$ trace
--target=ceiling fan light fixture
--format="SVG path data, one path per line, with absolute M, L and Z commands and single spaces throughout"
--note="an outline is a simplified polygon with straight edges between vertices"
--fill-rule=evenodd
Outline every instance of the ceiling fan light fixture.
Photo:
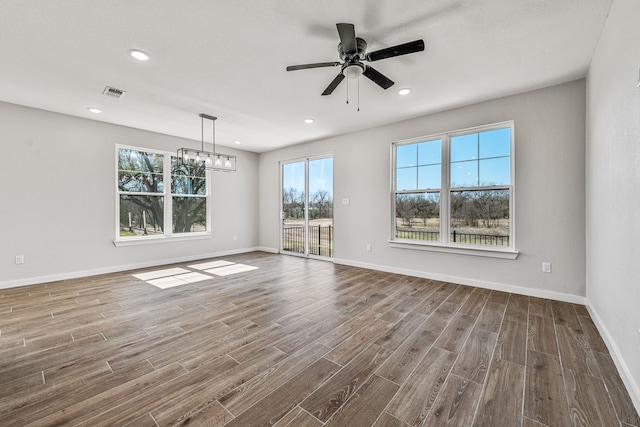
M 348 79 L 355 80 L 359 78 L 363 73 L 364 71 L 364 67 L 360 64 L 356 63 L 348 65 L 345 69 L 345 74 Z
M 404 96 L 409 95 L 407 94 L 411 93 L 411 89 L 409 88 L 403 88 L 399 90 L 398 89 L 398 94 Z

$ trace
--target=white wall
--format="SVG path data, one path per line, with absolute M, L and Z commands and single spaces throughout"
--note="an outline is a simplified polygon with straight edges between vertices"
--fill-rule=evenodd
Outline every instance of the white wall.
M 334 152 L 334 200 L 350 199 L 351 205 L 335 204 L 335 257 L 338 262 L 482 286 L 581 302 L 585 293 L 585 228 L 584 209 L 585 81 L 574 82 L 504 98 L 350 134 L 260 154 L 260 246 L 277 250 L 279 243 L 279 161 L 329 152 Z M 520 254 L 516 260 L 508 260 L 390 248 L 388 242 L 390 235 L 390 145 L 392 141 L 497 122 L 515 119 L 516 157 L 516 244 Z M 553 274 L 543 274 L 540 267 L 543 261 L 553 262 Z M 373 244 L 373 252 L 365 252 L 366 244 Z
M 238 172 L 234 174 L 212 173 L 214 202 L 212 223 L 213 239 L 123 247 L 114 247 L 115 220 L 115 144 L 124 144 L 173 151 L 182 146 L 198 146 L 199 142 L 186 140 L 134 129 L 0 102 L 0 125 L 3 156 L 0 171 L 0 288 L 156 264 L 178 260 L 202 258 L 210 254 L 240 251 L 256 247 L 258 242 L 257 154 L 225 148 L 226 152 L 238 155 Z M 14 261 L 17 254 L 25 255 L 25 263 L 17 266 Z
M 640 26 L 637 21 L 640 16 L 640 3 L 636 0 L 614 0 L 609 17 L 593 56 L 587 79 L 587 133 L 586 170 L 587 274 L 586 281 L 588 301 L 611 350 L 618 359 L 618 366 L 635 401 L 636 407 L 640 409 L 640 165 L 640 89 L 637 85 L 640 62 Z

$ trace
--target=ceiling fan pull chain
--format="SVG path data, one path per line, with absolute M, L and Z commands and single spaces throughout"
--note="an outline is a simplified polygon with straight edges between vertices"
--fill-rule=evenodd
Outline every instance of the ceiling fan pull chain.
M 347 89 L 346 104 L 349 104 L 349 78 L 345 79 L 347 80 Z
M 357 83 L 357 110 L 359 113 L 360 109 L 360 88 L 359 81 L 360 83 L 360 78 L 358 78 Z

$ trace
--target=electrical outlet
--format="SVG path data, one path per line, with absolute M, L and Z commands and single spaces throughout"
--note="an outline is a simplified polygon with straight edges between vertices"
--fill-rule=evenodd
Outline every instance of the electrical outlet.
M 235 241 L 237 241 L 237 237 L 235 234 L 233 237 L 234 242 Z
M 23 264 L 24 262 L 24 255 L 16 255 L 15 258 L 15 264 Z
M 367 244 L 366 249 L 367 252 L 372 252 L 372 246 L 371 244 Z
M 350 199 L 348 198 L 343 198 L 342 200 L 342 204 L 345 205 L 349 205 L 350 203 Z
M 545 273 L 551 273 L 551 263 L 549 262 L 543 262 L 542 265 L 542 272 Z

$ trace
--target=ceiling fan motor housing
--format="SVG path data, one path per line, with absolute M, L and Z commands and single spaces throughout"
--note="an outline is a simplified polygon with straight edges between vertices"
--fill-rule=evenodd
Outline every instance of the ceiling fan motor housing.
M 341 59 L 342 60 L 347 62 L 363 60 L 365 58 L 367 43 L 364 39 L 356 37 L 356 51 L 352 53 L 345 53 L 342 47 L 342 43 L 338 43 L 338 52 Z

